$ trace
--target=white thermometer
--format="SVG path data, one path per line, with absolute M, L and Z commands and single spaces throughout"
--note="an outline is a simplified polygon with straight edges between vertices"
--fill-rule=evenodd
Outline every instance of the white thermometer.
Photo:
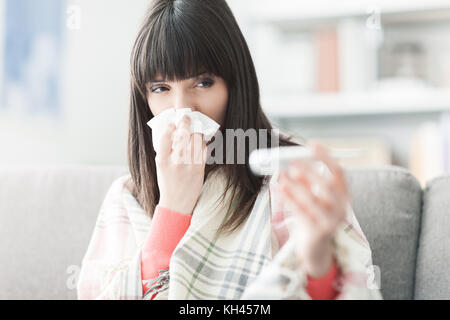
M 292 161 L 296 159 L 314 159 L 312 151 L 308 148 L 303 146 L 284 146 L 286 147 L 272 148 L 267 148 L 254 150 L 250 155 L 249 160 L 249 164 L 251 169 L 254 174 L 262 176 L 267 175 L 272 175 L 279 169 L 286 167 Z M 363 149 L 331 149 L 329 154 L 332 158 L 339 159 L 343 159 L 360 157 L 366 153 Z

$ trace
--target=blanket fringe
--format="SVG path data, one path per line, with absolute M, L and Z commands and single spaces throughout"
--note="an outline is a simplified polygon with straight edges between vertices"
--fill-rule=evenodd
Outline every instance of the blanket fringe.
M 149 288 L 145 293 L 143 298 L 147 300 L 152 300 L 160 293 L 164 291 L 168 290 L 169 279 L 170 279 L 169 273 L 169 269 L 162 269 L 158 270 L 159 275 L 156 278 L 148 280 L 144 280 L 143 283 Z

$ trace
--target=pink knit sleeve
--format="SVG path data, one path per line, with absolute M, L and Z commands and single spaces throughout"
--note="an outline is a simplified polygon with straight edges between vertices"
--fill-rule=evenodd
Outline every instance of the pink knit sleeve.
M 334 281 L 338 275 L 338 267 L 335 258 L 334 258 L 330 269 L 327 274 L 320 278 L 313 278 L 307 275 L 307 285 L 306 289 L 308 293 L 313 300 L 334 300 L 339 292 L 333 285 Z
M 182 214 L 159 206 L 157 206 L 155 210 L 150 229 L 145 242 L 142 248 L 141 257 L 141 268 L 142 280 L 150 280 L 158 277 L 158 270 L 169 268 L 170 259 L 175 248 L 189 227 L 191 220 L 191 215 Z M 143 291 L 145 292 L 149 289 L 144 285 Z

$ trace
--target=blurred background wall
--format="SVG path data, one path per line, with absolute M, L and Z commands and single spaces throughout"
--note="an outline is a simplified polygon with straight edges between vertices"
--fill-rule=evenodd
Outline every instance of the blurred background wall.
M 63 34 L 61 48 L 55 55 L 60 59 L 58 79 L 60 95 L 58 105 L 50 110 L 41 109 L 33 112 L 36 108 L 33 103 L 21 103 L 23 99 L 11 97 L 15 94 L 8 91 L 4 79 L 2 87 L 3 106 L 0 110 L 0 164 L 99 164 L 124 165 L 126 161 L 126 144 L 129 89 L 129 62 L 131 49 L 137 29 L 148 2 L 144 0 L 135 0 L 131 6 L 129 2 L 117 0 L 86 0 L 72 1 L 50 0 L 1 0 L 1 12 L 5 13 L 8 2 L 27 2 L 29 10 L 35 10 L 27 15 L 45 16 L 40 10 L 40 3 L 47 2 L 61 10 L 56 17 Z M 21 63 L 21 73 L 27 74 L 26 68 L 33 68 L 29 62 L 33 56 L 33 43 L 35 39 L 29 39 L 27 59 Z M 4 39 L 7 20 L 1 18 L 2 25 Z M 28 83 L 28 77 L 34 77 L 25 75 L 19 84 Z M 45 61 L 36 61 L 35 64 L 45 64 Z M 45 81 L 47 76 L 43 75 L 41 80 Z M 44 73 L 49 70 L 35 70 Z M 4 65 L 11 62 L 3 60 Z M 30 2 L 36 3 L 31 7 Z M 27 90 L 32 86 L 26 85 Z M 20 34 L 13 35 L 20 38 Z
M 313 2 L 298 0 L 228 0 L 248 42 L 255 62 L 261 87 L 262 105 L 272 121 L 282 129 L 302 139 L 318 139 L 330 146 L 364 148 L 366 152 L 364 157 L 343 163 L 347 167 L 393 164 L 408 168 L 423 182 L 450 169 L 450 135 L 449 131 L 450 89 L 450 2 L 434 0 L 372 0 L 317 0 Z M 63 164 L 126 165 L 126 148 L 129 89 L 129 60 L 132 45 L 149 0 L 20 0 L 0 0 L 0 165 L 59 165 Z

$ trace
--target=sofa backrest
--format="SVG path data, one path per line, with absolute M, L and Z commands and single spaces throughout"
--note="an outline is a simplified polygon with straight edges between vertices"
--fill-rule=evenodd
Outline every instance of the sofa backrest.
M 347 170 L 347 178 L 352 197 L 352 206 L 358 221 L 371 246 L 374 265 L 378 267 L 372 270 L 381 272 L 377 276 L 381 280 L 380 287 L 384 299 L 412 299 L 414 295 L 414 287 L 415 269 L 421 214 L 422 189 L 418 181 L 405 169 L 397 167 L 386 167 L 382 169 L 378 168 L 373 170 L 369 168 Z
M 58 168 L 0 168 L 0 252 L 1 256 L 0 271 L 0 299 L 77 299 L 74 283 L 89 242 L 103 198 L 114 180 L 128 172 L 122 167 L 62 167 Z
M 429 182 L 424 191 L 421 229 L 418 253 L 418 257 L 416 274 L 415 299 L 450 299 L 450 278 L 449 274 L 450 268 L 450 175 L 436 178 Z
M 0 266 L 0 299 L 76 299 L 74 277 L 85 253 L 103 200 L 114 179 L 129 173 L 126 167 L 61 167 L 57 168 L 0 169 L 0 251 L 2 262 Z M 407 170 L 395 167 L 346 170 L 346 174 L 352 195 L 352 205 L 358 220 L 371 245 L 374 265 L 379 266 L 382 292 L 384 299 L 412 299 L 414 295 L 414 283 L 421 215 L 422 191 L 418 182 Z M 438 261 L 449 261 L 449 251 L 444 249 L 448 242 L 438 242 L 434 234 L 444 237 L 450 226 L 448 211 L 450 205 L 445 189 L 449 190 L 448 180 L 436 180 L 425 194 L 425 213 L 417 273 L 418 283 L 415 296 L 424 298 L 433 296 L 450 297 L 448 281 L 444 282 L 447 264 Z M 439 219 L 442 223 L 435 224 L 435 219 Z M 440 289 L 434 296 L 435 287 Z

